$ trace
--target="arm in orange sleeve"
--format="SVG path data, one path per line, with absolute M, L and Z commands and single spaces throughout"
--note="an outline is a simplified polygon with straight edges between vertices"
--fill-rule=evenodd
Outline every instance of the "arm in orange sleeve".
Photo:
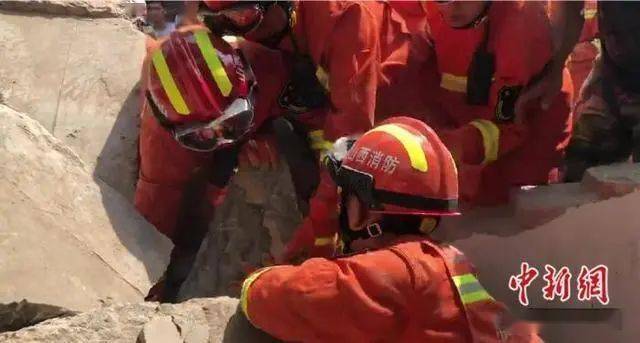
M 298 266 L 284 265 L 260 270 L 253 274 L 244 282 L 241 297 L 241 303 L 244 313 L 252 324 L 273 336 L 285 341 L 311 341 L 338 342 L 355 341 L 362 342 L 377 339 L 392 341 L 397 338 L 406 318 L 411 285 L 411 278 L 408 267 L 397 255 L 389 250 L 378 251 L 332 260 L 317 258 L 310 259 Z
M 441 137 L 446 146 L 451 150 L 457 162 L 473 165 L 492 163 L 515 149 L 522 143 L 526 136 L 526 127 L 520 124 L 501 124 L 491 120 L 481 119 L 477 119 L 457 129 L 442 132 Z
M 328 50 L 322 57 L 328 69 L 330 96 L 333 109 L 329 112 L 325 124 L 325 136 L 328 140 L 333 141 L 342 136 L 357 133 L 363 133 L 373 126 L 380 58 L 379 38 L 376 29 L 378 25 L 373 15 L 362 4 L 352 4 L 345 11 L 337 22 L 330 36 L 330 41 L 326 43 Z

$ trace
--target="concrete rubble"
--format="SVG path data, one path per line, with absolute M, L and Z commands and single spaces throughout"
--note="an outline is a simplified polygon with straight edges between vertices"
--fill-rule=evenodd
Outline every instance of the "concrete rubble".
M 56 137 L 72 148 L 91 169 L 94 175 L 132 200 L 137 173 L 137 143 L 140 97 L 138 88 L 141 66 L 145 53 L 145 36 L 136 30 L 129 21 L 121 18 L 109 18 L 89 19 L 79 17 L 55 16 L 50 14 L 62 14 L 52 8 L 82 8 L 92 11 L 93 6 L 114 6 L 119 1 L 21 1 L 9 2 L 1 1 L 0 6 L 0 51 L 0 65 L 9 67 L 0 67 L 0 102 L 34 118 Z M 1 11 L 5 8 L 20 9 L 26 6 L 38 12 L 30 13 Z
M 271 257 L 280 255 L 301 219 L 297 206 L 293 185 L 286 164 L 281 163 L 276 170 L 240 170 L 234 177 L 227 197 L 216 213 L 216 219 L 212 224 L 198 255 L 193 269 L 180 291 L 179 298 L 183 300 L 191 298 L 224 295 L 238 295 L 239 283 L 250 269 L 268 264 Z
M 284 163 L 275 170 L 242 170 L 233 178 L 228 197 L 219 210 L 179 297 L 186 302 L 174 305 L 141 302 L 144 295 L 165 269 L 172 244 L 136 213 L 130 202 L 137 176 L 137 145 L 139 102 L 138 83 L 146 38 L 122 17 L 125 5 L 120 0 L 33 0 L 0 2 L 0 51 L 0 67 L 0 81 L 0 280 L 0 333 L 0 342 L 269 342 L 274 340 L 250 326 L 238 310 L 238 300 L 227 297 L 192 299 L 235 294 L 246 270 L 269 263 L 270 256 L 279 255 L 300 220 L 290 176 Z M 640 165 L 625 163 L 589 169 L 581 183 L 514 189 L 512 203 L 502 207 L 473 209 L 460 218 L 446 218 L 435 236 L 462 249 L 474 263 L 487 290 L 522 317 L 542 323 L 544 338 L 550 342 L 618 342 L 638 340 L 640 301 L 636 295 L 640 266 Z M 608 266 L 610 302 L 603 304 L 596 300 L 582 301 L 576 298 L 576 283 L 581 266 Z M 572 297 L 566 301 L 544 299 L 541 292 L 546 265 L 571 270 Z M 508 284 L 510 277 L 518 273 L 523 261 L 541 272 L 529 288 L 529 306 L 522 306 Z
M 73 310 L 87 310 L 100 305 L 103 299 L 109 298 L 118 302 L 140 301 L 150 287 L 164 272 L 172 244 L 140 216 L 126 199 L 108 186 L 93 180 L 87 167 L 75 153 L 63 144 L 34 120 L 0 104 L 0 181 L 0 233 L 0 291 L 0 304 L 26 299 L 32 302 L 59 306 Z
M 144 343 L 198 343 L 217 342 L 240 343 L 251 342 L 259 343 L 274 342 L 274 340 L 251 326 L 238 311 L 238 300 L 221 296 L 214 299 L 196 299 L 175 305 L 152 303 L 144 303 L 108 306 L 67 318 L 52 319 L 31 327 L 12 332 L 0 334 L 0 341 L 8 343 L 19 342 L 55 342 L 76 343 L 96 342 L 129 343 L 135 342 Z
M 632 342 L 640 333 L 640 328 L 634 324 L 640 314 L 640 301 L 636 294 L 637 285 L 640 281 L 640 210 L 640 191 L 602 200 L 597 190 L 589 195 L 589 178 L 584 178 L 583 184 L 555 185 L 544 187 L 542 192 L 533 195 L 531 199 L 517 199 L 515 204 L 499 208 L 473 210 L 461 217 L 444 222 L 437 235 L 439 239 L 450 242 L 466 253 L 477 267 L 481 281 L 495 297 L 525 318 L 542 322 L 544 338 L 551 342 L 581 341 L 586 342 Z M 579 274 L 583 265 L 591 269 L 601 264 L 608 267 L 609 304 L 604 305 L 595 299 L 580 302 L 577 298 Z M 570 299 L 564 302 L 557 298 L 552 301 L 543 300 L 542 291 L 546 264 L 559 269 L 566 266 L 572 274 Z M 606 189 L 622 180 L 628 186 L 640 170 L 640 165 L 622 164 L 595 168 L 587 174 L 600 175 L 598 184 Z M 522 261 L 538 269 L 539 275 L 528 288 L 529 306 L 525 307 L 518 302 L 518 294 L 508 287 L 510 277 L 519 273 Z M 545 217 L 544 224 L 538 223 L 535 214 Z M 610 179 L 602 175 L 616 176 Z M 635 189 L 637 183 L 632 187 L 624 189 Z M 528 208 L 521 207 L 524 202 Z
M 125 1 L 117 0 L 20 0 L 5 0 L 0 3 L 0 10 L 9 10 L 27 12 L 33 12 L 43 14 L 63 15 L 89 17 L 95 18 L 114 17 L 120 16 L 124 14 L 126 7 Z

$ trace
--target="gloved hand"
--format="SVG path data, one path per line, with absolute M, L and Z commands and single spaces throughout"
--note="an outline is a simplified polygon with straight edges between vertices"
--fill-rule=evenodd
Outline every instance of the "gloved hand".
M 278 166 L 279 158 L 278 153 L 274 139 L 272 137 L 265 135 L 259 135 L 243 144 L 238 157 L 239 166 L 243 167 L 258 168 L 274 169 Z
M 335 254 L 338 243 L 337 235 L 339 231 L 338 208 L 338 200 L 337 187 L 326 169 L 320 170 L 320 182 L 314 195 L 309 202 L 309 214 L 295 231 L 294 235 L 285 248 L 284 254 L 275 260 L 279 263 L 291 262 L 300 257 L 331 257 Z

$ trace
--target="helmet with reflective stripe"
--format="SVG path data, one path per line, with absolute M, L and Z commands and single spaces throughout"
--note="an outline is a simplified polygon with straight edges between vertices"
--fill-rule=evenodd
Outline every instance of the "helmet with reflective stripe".
M 457 215 L 458 185 L 457 172 L 454 161 L 449 151 L 431 128 L 421 121 L 407 117 L 395 117 L 385 121 L 359 138 L 339 165 L 330 168 L 338 185 L 345 191 L 353 193 L 374 211 L 392 214 L 428 215 Z
M 176 138 L 189 148 L 206 151 L 237 141 L 250 131 L 253 121 L 253 102 L 251 93 L 255 82 L 251 69 L 239 50 L 235 50 L 221 38 L 214 35 L 202 26 L 192 26 L 175 31 L 167 38 L 159 42 L 159 47 L 149 52 L 150 65 L 147 96 L 155 116 L 163 126 L 173 131 Z

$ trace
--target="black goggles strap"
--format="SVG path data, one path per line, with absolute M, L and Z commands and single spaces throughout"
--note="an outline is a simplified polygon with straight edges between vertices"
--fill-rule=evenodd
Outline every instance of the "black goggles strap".
M 151 107 L 151 111 L 154 116 L 162 127 L 172 132 L 175 132 L 175 127 L 162 113 L 156 104 L 150 92 L 148 89 L 145 93 L 148 105 Z

